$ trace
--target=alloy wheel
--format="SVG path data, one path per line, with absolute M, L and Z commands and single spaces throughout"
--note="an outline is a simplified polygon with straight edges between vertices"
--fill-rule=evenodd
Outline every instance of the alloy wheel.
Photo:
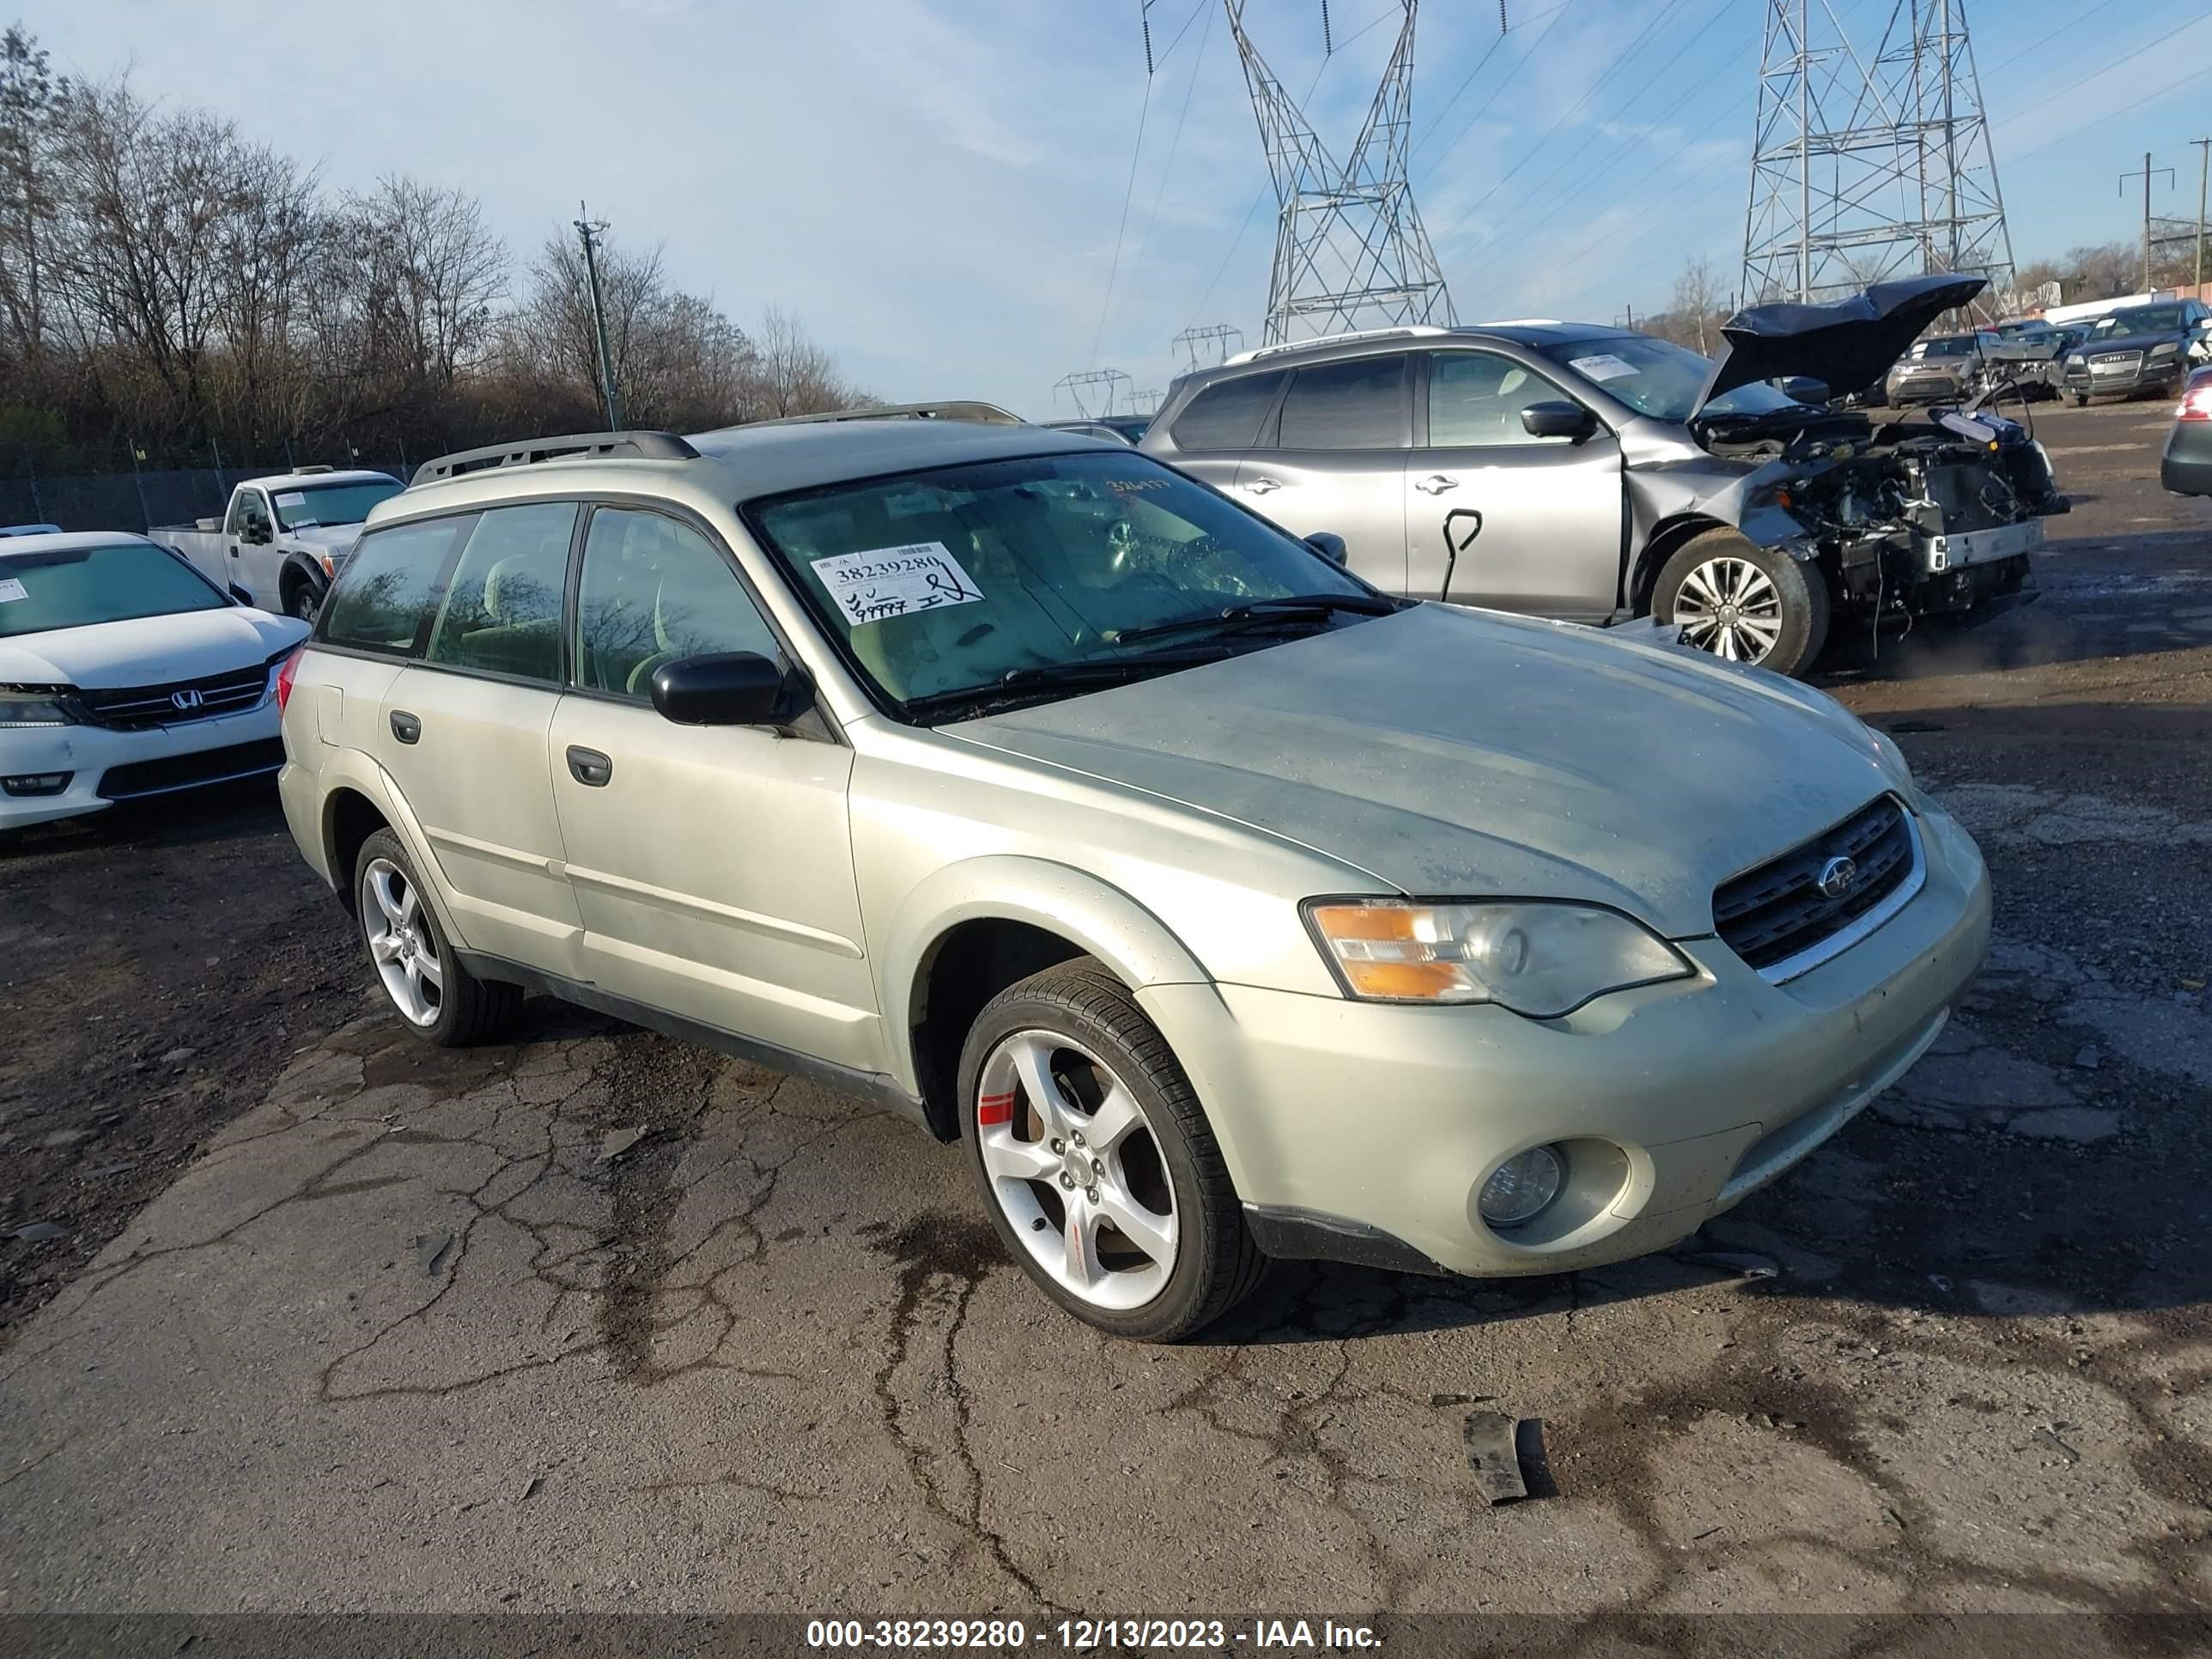
M 1720 556 L 1692 568 L 1684 577 L 1673 605 L 1674 621 L 1680 626 L 1682 642 L 1731 661 L 1755 664 L 1765 659 L 1778 642 L 1784 628 L 1782 599 L 1772 580 L 1755 564 L 1741 558 Z
M 390 860 L 379 858 L 371 862 L 363 874 L 362 890 L 373 907 L 364 906 L 363 926 L 371 955 L 388 994 L 402 1015 L 417 1027 L 434 1025 L 443 1005 L 444 969 L 434 934 L 415 885 L 406 872 Z
M 975 1127 L 981 1156 L 994 1200 L 1038 1267 L 1070 1294 L 1102 1309 L 1129 1310 L 1161 1293 L 1175 1267 L 1181 1236 L 1171 1180 L 1142 1105 L 1125 1082 L 1097 1056 L 1060 1034 L 1030 1029 L 1010 1035 L 994 1049 L 980 1071 Z

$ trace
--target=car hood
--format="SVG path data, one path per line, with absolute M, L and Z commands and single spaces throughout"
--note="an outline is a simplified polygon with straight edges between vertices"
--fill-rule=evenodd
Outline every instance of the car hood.
M 285 532 L 284 538 L 304 550 L 315 552 L 327 552 L 335 557 L 341 557 L 352 548 L 362 534 L 363 526 L 359 523 L 348 525 L 304 527 Z
M 1871 733 L 1822 693 L 1674 646 L 1633 643 L 1591 629 L 1425 604 L 1411 610 L 1157 679 L 943 728 L 945 735 L 1155 794 L 1306 846 L 1408 894 L 1432 896 L 1510 895 L 1580 900 L 1624 908 L 1672 938 L 1711 933 L 1714 886 L 1822 830 L 1903 781 L 1889 774 Z
M 1748 308 L 1735 314 L 1721 327 L 1724 342 L 1698 405 L 1744 385 L 1790 376 L 1808 376 L 1823 381 L 1837 397 L 1862 390 L 1878 382 L 1908 346 L 1943 312 L 1965 304 L 1987 288 L 1986 278 L 1937 274 L 1878 283 L 1848 299 L 1825 304 L 1778 303 Z
M 2071 349 L 2068 355 L 2092 356 L 2112 351 L 2148 350 L 2154 345 L 2181 343 L 2189 337 L 2189 330 L 2161 330 L 2081 342 Z
M 305 638 L 307 623 L 246 607 L 229 607 L 221 610 L 112 622 L 0 640 L 0 684 L 69 684 L 87 690 L 163 684 L 216 674 L 262 662 Z

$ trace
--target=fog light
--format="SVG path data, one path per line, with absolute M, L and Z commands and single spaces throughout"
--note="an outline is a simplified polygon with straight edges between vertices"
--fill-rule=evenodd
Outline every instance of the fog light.
M 1509 1158 L 1487 1179 L 1479 1196 L 1478 1207 L 1484 1220 L 1493 1227 L 1508 1228 L 1530 1222 L 1556 1199 L 1564 1183 L 1565 1164 L 1561 1155 L 1552 1146 L 1536 1146 Z
M 36 797 L 58 794 L 66 788 L 74 775 L 70 771 L 0 777 L 0 789 L 13 797 Z

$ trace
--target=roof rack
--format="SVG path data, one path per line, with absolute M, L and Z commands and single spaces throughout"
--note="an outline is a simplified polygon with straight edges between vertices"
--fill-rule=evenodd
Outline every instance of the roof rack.
M 940 401 L 933 402 L 879 405 L 784 417 L 751 423 L 757 425 L 816 423 L 875 419 L 932 419 L 988 424 L 1013 425 L 1025 424 L 1020 417 L 999 406 L 978 401 Z
M 331 464 L 314 464 L 297 467 L 295 471 L 295 477 L 317 476 L 331 473 L 336 470 Z
M 479 471 L 572 458 L 600 459 L 696 459 L 699 453 L 683 437 L 665 431 L 603 432 L 553 436 L 513 445 L 495 445 L 454 453 L 423 463 L 414 473 L 411 483 L 453 478 Z
M 1276 355 L 1304 351 L 1357 342 L 1442 336 L 1455 331 L 1451 328 L 1435 325 L 1412 325 L 1348 331 L 1261 346 L 1233 355 L 1224 360 L 1225 365 L 1241 364 Z

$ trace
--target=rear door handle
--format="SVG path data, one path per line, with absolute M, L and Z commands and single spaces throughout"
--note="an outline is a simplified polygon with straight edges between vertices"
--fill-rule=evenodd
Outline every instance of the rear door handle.
M 1262 477 L 1251 481 L 1244 486 L 1250 493 L 1263 495 L 1269 493 L 1281 487 L 1279 482 L 1271 477 Z
M 422 726 L 419 718 L 411 713 L 394 709 L 389 714 L 389 724 L 394 738 L 402 744 L 413 744 L 417 741 L 421 733 Z
M 1437 474 L 1417 482 L 1415 487 L 1433 495 L 1438 495 L 1458 487 L 1458 481 L 1445 475 Z
M 612 768 L 611 758 L 599 751 L 572 745 L 566 750 L 566 757 L 572 775 L 580 783 L 588 787 L 604 787 L 611 781 Z

